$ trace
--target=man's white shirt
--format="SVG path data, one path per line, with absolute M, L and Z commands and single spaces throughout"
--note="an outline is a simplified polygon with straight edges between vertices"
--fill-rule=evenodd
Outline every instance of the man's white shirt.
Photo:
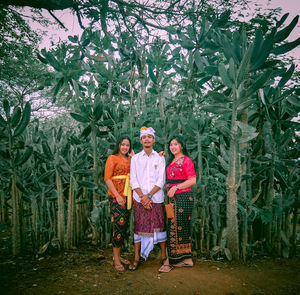
M 133 156 L 131 161 L 130 176 L 130 184 L 133 190 L 139 187 L 144 194 L 148 194 L 152 189 L 155 185 L 161 188 L 160 190 L 153 195 L 152 199 L 154 203 L 164 203 L 164 196 L 163 187 L 165 183 L 165 159 L 163 156 L 159 156 L 157 152 L 153 150 L 149 156 L 148 156 L 143 149 L 142 151 Z M 133 193 L 133 198 L 138 202 L 142 201 L 135 191 Z

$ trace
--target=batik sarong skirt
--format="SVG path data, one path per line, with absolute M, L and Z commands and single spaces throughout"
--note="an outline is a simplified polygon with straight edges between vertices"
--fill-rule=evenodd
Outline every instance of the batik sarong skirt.
M 161 232 L 165 231 L 164 210 L 163 203 L 152 203 L 152 209 L 150 210 L 145 209 L 141 203 L 134 201 L 134 233 L 138 235 L 143 236 L 153 237 L 154 232 Z
M 126 233 L 128 224 L 128 219 L 129 213 L 127 209 L 126 210 L 126 206 L 122 208 L 118 203 L 116 199 L 116 198 L 109 197 L 109 201 L 111 213 L 113 229 L 112 239 L 112 243 L 113 247 L 117 247 L 117 248 L 122 246 L 126 237 Z
M 178 194 L 175 194 L 173 198 L 169 198 L 169 202 L 173 204 L 174 212 L 174 218 L 167 219 L 167 247 L 169 259 L 170 264 L 176 264 L 184 260 L 192 257 L 191 244 L 191 220 L 194 201 L 192 190 Z

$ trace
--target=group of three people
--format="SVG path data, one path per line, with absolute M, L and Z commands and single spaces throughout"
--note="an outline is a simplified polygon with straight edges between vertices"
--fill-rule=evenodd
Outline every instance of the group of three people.
M 191 232 L 190 227 L 193 204 L 193 196 L 191 188 L 196 182 L 196 176 L 193 162 L 187 155 L 184 140 L 179 136 L 174 136 L 169 143 L 169 149 L 171 156 L 166 170 L 164 153 L 159 154 L 152 149 L 155 142 L 155 132 L 153 128 L 142 127 L 140 131 L 140 140 L 143 150 L 134 155 L 129 137 L 125 136 L 121 137 L 117 143 L 113 154 L 109 156 L 106 162 L 104 179 L 107 185 L 113 226 L 112 244 L 113 248 L 113 261 L 115 269 L 119 271 L 125 271 L 124 265 L 129 264 L 129 270 L 137 270 L 142 256 L 145 261 L 156 243 L 160 243 L 162 265 L 158 271 L 162 272 L 169 272 L 174 266 L 181 267 L 189 267 L 193 266 L 191 247 Z M 126 233 L 128 222 L 128 211 L 131 201 L 131 189 L 133 190 L 134 220 L 134 260 L 131 262 L 121 257 L 121 250 Z M 168 200 L 173 205 L 174 216 L 167 219 L 167 230 L 165 229 L 164 196 L 163 189 L 166 181 Z

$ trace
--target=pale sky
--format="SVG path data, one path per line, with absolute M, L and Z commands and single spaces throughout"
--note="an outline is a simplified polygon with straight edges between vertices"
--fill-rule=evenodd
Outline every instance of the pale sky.
M 78 24 L 77 17 L 72 15 L 69 11 L 65 10 L 61 11 L 56 11 L 55 14 L 64 24 L 68 29 L 67 33 L 64 29 L 60 29 L 56 27 L 48 30 L 48 33 L 46 37 L 45 36 L 41 45 L 40 44 L 40 49 L 45 48 L 43 47 L 49 48 L 51 45 L 51 39 L 55 44 L 60 40 L 58 39 L 66 40 L 69 35 L 81 35 L 82 31 Z M 268 9 L 280 7 L 282 8 L 282 15 L 286 13 L 290 13 L 289 18 L 285 21 L 284 25 L 288 25 L 296 15 L 300 15 L 300 0 L 252 0 L 253 5 L 255 3 L 261 6 L 262 9 Z M 288 39 L 290 42 L 300 37 L 300 20 Z M 291 52 L 293 56 L 300 61 L 300 46 Z M 51 19 L 53 19 L 47 11 L 44 11 L 45 15 Z M 33 24 L 32 28 L 42 28 L 36 24 Z

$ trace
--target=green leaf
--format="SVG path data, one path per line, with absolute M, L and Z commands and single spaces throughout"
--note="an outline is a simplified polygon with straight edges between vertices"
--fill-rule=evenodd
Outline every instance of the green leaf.
M 6 127 L 7 126 L 7 122 L 5 120 L 0 113 L 0 127 Z
M 6 114 L 6 117 L 8 121 L 10 118 L 10 105 L 7 99 L 4 99 L 3 102 L 3 107 Z
M 240 112 L 247 108 L 251 105 L 256 103 L 257 101 L 257 99 L 249 99 L 245 101 L 238 105 L 237 110 L 239 112 Z
M 47 141 L 43 141 L 42 144 L 42 148 L 45 155 L 48 160 L 54 159 L 53 158 L 53 154 L 49 146 Z
M 253 56 L 251 58 L 251 70 L 253 71 L 257 69 L 262 65 L 263 65 L 270 54 L 271 51 L 273 47 L 274 42 L 273 41 L 273 33 L 271 33 L 265 38 L 266 39 L 261 41 L 261 44 L 254 44 Z M 255 47 L 260 47 L 260 50 L 256 50 L 258 49 Z M 258 39 L 257 43 L 259 41 Z
M 190 50 L 194 49 L 195 45 L 193 41 L 190 39 L 185 39 L 180 42 L 180 43 L 182 47 L 188 50 Z
M 222 63 L 220 63 L 218 67 L 219 73 L 223 82 L 227 87 L 232 88 L 233 83 L 232 82 L 229 77 L 226 69 L 224 64 Z
M 222 167 L 225 171 L 228 171 L 229 167 L 228 163 L 220 156 L 218 156 L 218 159 Z
M 231 98 L 227 96 L 222 93 L 221 93 L 214 91 L 210 91 L 209 90 L 208 95 L 217 102 L 220 103 L 226 103 L 231 101 Z
M 89 189 L 90 189 L 94 190 L 98 188 L 98 187 L 95 183 L 86 181 L 80 181 L 78 182 L 80 186 L 83 186 Z
M 40 61 L 45 64 L 49 64 L 48 63 L 47 59 L 46 59 L 38 53 L 37 52 L 37 56 Z
M 56 71 L 60 71 L 61 69 L 61 67 L 59 63 L 55 57 L 51 53 L 47 52 L 47 54 L 45 56 L 49 63 Z
M 289 69 L 283 76 L 282 74 L 282 78 L 279 82 L 278 85 L 278 87 L 283 87 L 290 79 L 294 71 L 295 67 L 295 66 L 296 65 L 292 64 Z
M 84 47 L 88 45 L 90 43 L 90 39 L 88 38 L 86 39 L 82 42 L 82 46 Z
M 232 112 L 232 110 L 228 108 L 224 107 L 224 105 L 220 104 L 216 104 L 212 105 L 206 106 L 201 107 L 202 110 L 216 114 L 227 114 Z
M 58 82 L 53 89 L 53 98 L 52 103 L 55 103 L 56 101 L 56 97 L 59 91 L 63 85 L 64 83 L 64 78 L 60 78 Z
M 153 68 L 152 63 L 148 63 L 148 71 L 150 79 L 151 79 L 154 84 L 157 84 L 157 80 L 153 71 Z
M 287 99 L 288 102 L 295 106 L 300 107 L 300 101 L 299 97 L 293 96 L 289 96 Z
M 14 136 L 17 136 L 21 134 L 25 129 L 29 123 L 30 122 L 31 106 L 29 102 L 28 101 L 25 105 L 23 112 L 21 121 L 20 122 L 14 131 Z
M 28 147 L 22 156 L 18 161 L 14 163 L 15 166 L 19 166 L 25 163 L 29 158 L 32 154 L 33 153 L 33 149 L 32 147 Z
M 206 76 L 208 77 L 205 77 L 199 81 L 197 83 L 197 87 L 200 87 L 207 82 L 211 80 L 212 77 L 210 76 Z
M 280 20 L 276 23 L 276 27 L 279 28 L 285 21 L 289 15 L 289 13 L 285 13 L 287 14 L 284 14 Z
M 299 16 L 297 15 L 288 26 L 284 28 L 280 31 L 275 34 L 274 38 L 274 42 L 277 43 L 284 41 L 290 34 L 297 24 L 298 22 Z
M 197 51 L 199 50 L 195 51 L 194 58 L 195 63 L 196 63 L 197 67 L 201 73 L 202 71 L 203 73 L 205 65 L 202 61 L 202 57 L 199 51 Z
M 240 65 L 237 72 L 236 85 L 239 86 L 245 78 L 247 75 L 249 71 L 249 64 L 252 52 L 253 52 L 253 44 L 250 44 L 243 57 Z
M 88 125 L 83 131 L 81 134 L 81 137 L 85 138 L 88 137 L 91 132 L 92 129 L 90 125 Z
M 250 97 L 254 92 L 263 87 L 270 77 L 272 72 L 272 70 L 268 70 L 257 78 L 251 86 L 241 93 L 241 99 L 245 98 L 246 97 Z
M 263 45 L 263 34 L 260 28 L 258 28 L 255 33 L 254 46 L 252 53 L 251 60 L 251 64 L 253 64 L 255 62 L 261 51 L 261 49 Z
M 71 117 L 77 121 L 83 123 L 89 123 L 90 121 L 88 117 L 85 117 L 79 114 L 74 113 L 70 113 Z
M 230 58 L 229 63 L 229 76 L 233 82 L 234 80 L 235 82 L 236 76 L 236 68 L 233 58 Z
M 11 127 L 14 128 L 16 127 L 19 122 L 21 118 L 21 109 L 18 107 L 16 107 L 13 112 L 13 114 L 11 120 Z
M 272 53 L 277 54 L 275 55 L 283 54 L 292 50 L 298 46 L 300 45 L 300 38 L 296 39 L 295 41 L 287 43 L 283 45 L 277 47 L 272 50 Z
M 102 104 L 98 103 L 95 108 L 93 112 L 94 120 L 97 121 L 99 120 L 103 112 Z

